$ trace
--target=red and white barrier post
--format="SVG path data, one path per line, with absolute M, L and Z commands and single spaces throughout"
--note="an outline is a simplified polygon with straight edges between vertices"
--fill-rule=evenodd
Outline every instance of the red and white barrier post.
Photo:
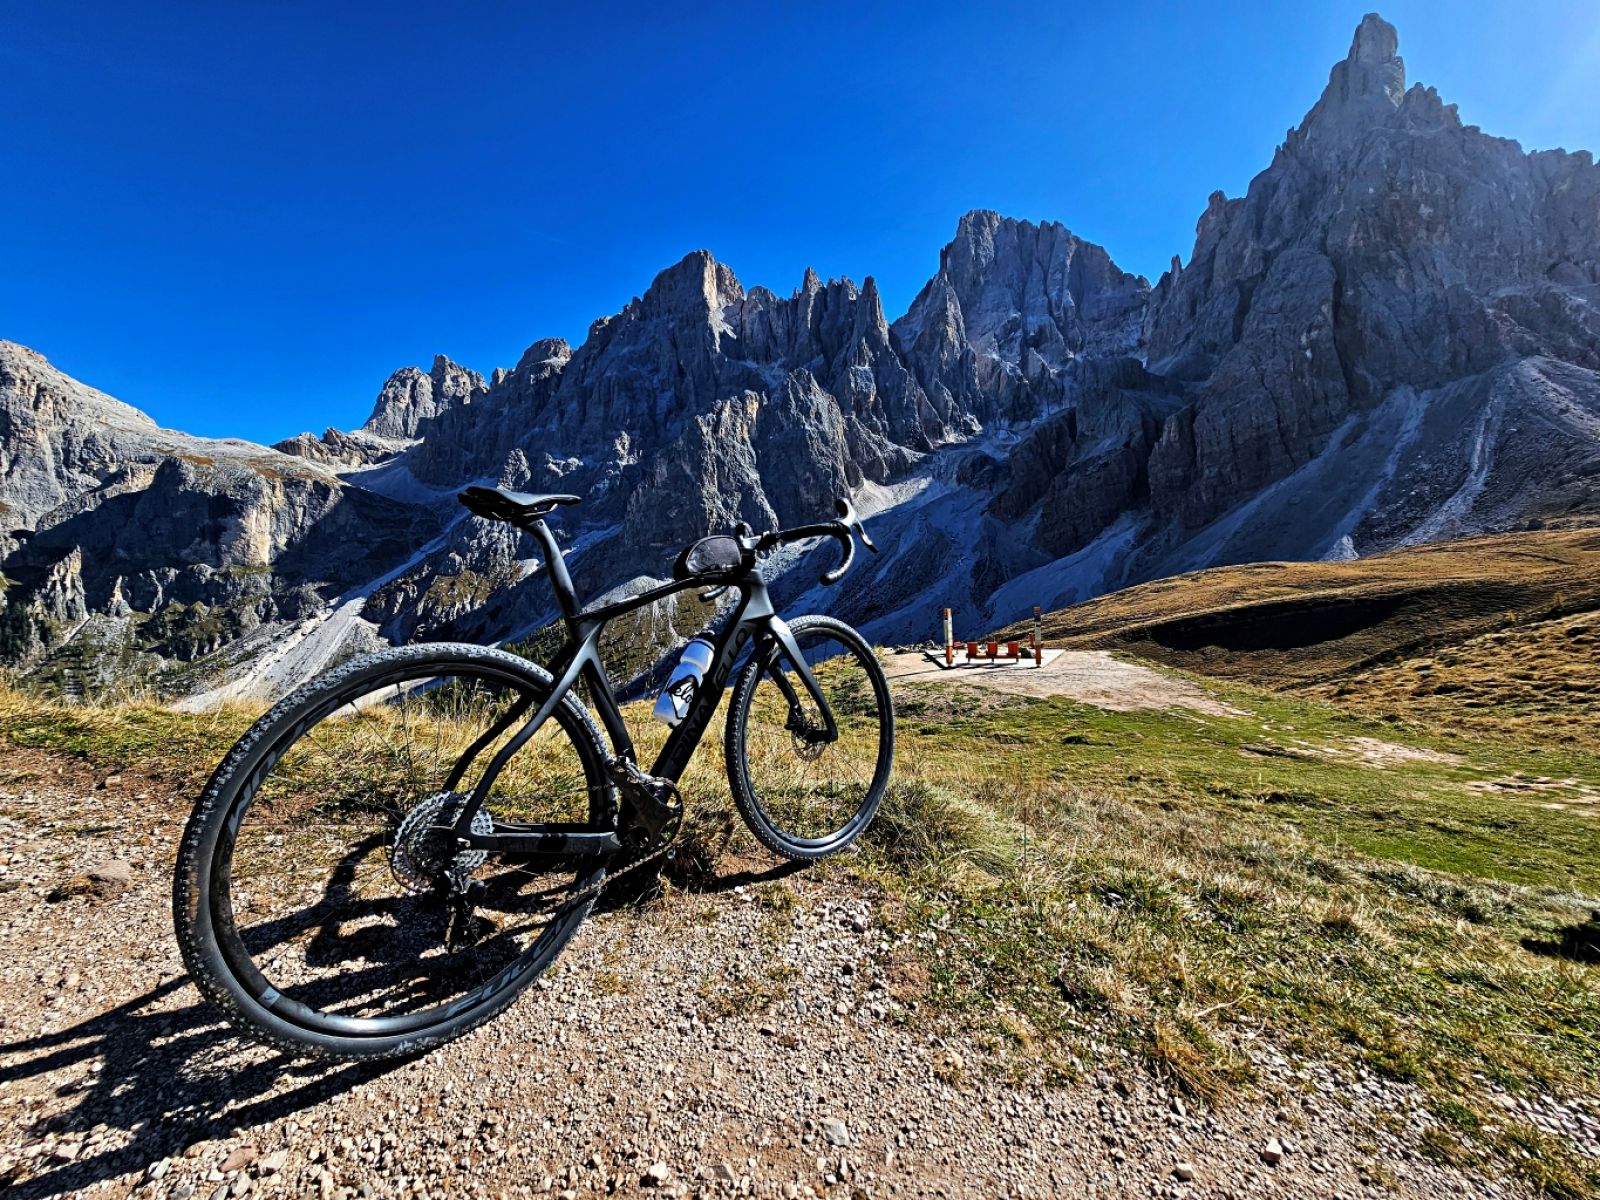
M 1042 667 L 1041 623 L 1041 610 L 1039 606 L 1035 606 L 1033 610 L 1034 618 L 1032 636 L 1032 650 L 1036 667 Z
M 952 610 L 947 606 L 943 611 L 943 635 L 946 667 L 953 666 L 954 650 L 952 627 Z

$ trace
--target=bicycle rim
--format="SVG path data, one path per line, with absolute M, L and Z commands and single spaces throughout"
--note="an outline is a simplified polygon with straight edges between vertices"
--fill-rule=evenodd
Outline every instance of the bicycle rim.
M 810 857 L 832 852 L 854 840 L 876 812 L 890 773 L 893 748 L 893 717 L 886 683 L 869 649 L 845 627 L 829 621 L 799 619 L 790 629 L 833 717 L 839 736 L 830 741 L 821 712 L 793 664 L 780 652 L 745 683 L 740 721 L 741 799 L 756 832 L 781 852 Z
M 482 662 L 412 662 L 354 676 L 280 729 L 231 800 L 213 855 L 208 898 L 220 953 L 243 991 L 276 1018 L 311 1034 L 345 1039 L 430 1034 L 519 989 L 554 958 L 589 910 L 566 901 L 604 874 L 597 860 L 536 860 L 461 852 L 449 827 L 479 773 L 547 695 L 522 675 Z M 506 765 L 477 821 L 558 822 L 592 828 L 605 823 L 609 796 L 586 723 L 563 709 Z M 463 921 L 449 898 L 449 873 L 483 888 L 471 921 Z M 464 750 L 481 742 L 465 779 L 451 779 Z

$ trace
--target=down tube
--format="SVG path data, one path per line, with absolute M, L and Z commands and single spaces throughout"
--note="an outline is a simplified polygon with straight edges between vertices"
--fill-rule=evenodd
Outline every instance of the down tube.
M 722 694 L 737 658 L 771 610 L 764 588 L 749 596 L 724 639 L 716 649 L 712 667 L 696 694 L 693 706 L 685 719 L 673 730 L 651 768 L 651 774 L 675 781 L 680 779 L 700 741 L 715 715 Z M 746 615 L 757 601 L 766 614 L 752 618 Z

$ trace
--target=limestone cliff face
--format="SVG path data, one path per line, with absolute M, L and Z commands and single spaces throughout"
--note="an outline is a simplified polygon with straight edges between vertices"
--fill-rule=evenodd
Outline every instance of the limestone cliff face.
M 130 457 L 157 443 L 163 432 L 144 413 L 59 373 L 37 352 L 12 342 L 0 341 L 0 507 L 0 524 L 6 532 L 31 529 L 41 516 L 56 506 L 95 489 Z
M 497 374 L 482 397 L 437 416 L 404 460 L 413 476 L 437 487 L 502 475 L 513 454 L 528 465 L 523 486 L 584 494 L 586 519 L 620 524 L 619 551 L 634 562 L 665 558 L 688 540 L 742 519 L 760 527 L 811 520 L 847 490 L 899 478 L 940 447 L 963 441 L 997 418 L 1026 422 L 1067 401 L 1073 362 L 1138 349 L 1145 283 L 1116 269 L 1105 252 L 1055 225 L 1038 226 L 977 212 L 963 219 L 940 271 L 908 316 L 890 329 L 875 281 L 823 280 L 811 271 L 787 297 L 760 286 L 746 291 L 728 267 L 699 251 L 658 275 L 646 292 L 614 317 L 597 321 L 581 347 L 535 342 L 514 371 Z M 581 565 L 590 582 L 606 586 L 626 564 L 605 550 Z M 931 295 L 948 293 L 951 343 L 935 345 Z M 977 342 L 967 343 L 962 306 L 972 312 Z M 968 375 L 956 381 L 946 362 L 966 363 Z
M 1530 438 L 1558 437 L 1553 454 L 1588 443 L 1569 470 L 1585 477 L 1594 464 L 1593 423 L 1600 410 L 1600 174 L 1588 153 L 1533 152 L 1469 126 L 1430 88 L 1407 86 L 1394 27 L 1369 14 L 1319 100 L 1239 200 L 1214 195 L 1200 221 L 1191 260 L 1162 277 L 1152 296 L 1147 325 L 1150 369 L 1200 386 L 1191 412 L 1173 430 L 1152 464 L 1153 503 L 1188 527 L 1200 525 L 1327 451 L 1330 437 L 1406 390 L 1414 418 L 1441 404 L 1467 429 L 1483 428 L 1404 505 L 1417 514 L 1443 503 L 1468 479 L 1474 458 L 1493 475 L 1536 457 Z M 1524 478 L 1521 503 L 1508 506 L 1485 493 L 1480 522 L 1494 526 L 1520 507 L 1526 513 L 1557 513 L 1593 494 L 1559 479 Z M 1403 532 L 1376 496 L 1368 544 Z M 1432 438 L 1414 448 L 1420 456 L 1442 449 Z M 1407 494 L 1420 473 L 1405 472 Z
M 307 432 L 274 444 L 275 450 L 326 465 L 357 468 L 374 465 L 390 459 L 445 417 L 466 412 L 473 401 L 485 396 L 488 386 L 482 376 L 439 355 L 428 373 L 410 365 L 397 371 L 382 385 L 371 414 L 359 431 L 347 432 L 329 427 L 320 438 Z
M 428 435 L 406 454 L 405 461 L 413 476 L 433 486 L 453 487 L 478 478 L 498 478 L 510 456 L 516 454 L 540 464 L 537 473 L 544 480 L 559 478 L 560 468 L 550 455 L 551 446 L 538 444 L 538 423 L 548 417 L 549 394 L 572 355 L 572 348 L 562 339 L 542 339 L 532 344 L 511 371 L 497 370 L 485 393 L 471 404 L 453 407 L 438 415 L 429 426 Z M 524 464 L 526 473 L 517 480 L 518 486 L 526 486 L 535 471 Z
M 1259 557 L 1312 557 L 1593 514 L 1600 505 L 1600 175 L 1588 153 L 1528 152 L 1467 125 L 1430 89 L 1407 85 L 1394 29 L 1375 15 L 1366 17 L 1315 105 L 1240 199 L 1213 194 L 1199 221 L 1192 255 L 1163 276 L 1145 301 L 1141 367 L 1110 365 L 1108 354 L 1068 375 L 1064 408 L 1017 445 L 990 511 L 1012 520 L 1029 519 L 1041 550 L 1069 554 L 1130 517 L 1141 531 L 1125 552 L 1120 579 Z M 1029 379 L 1015 349 L 1000 358 Z
M 68 378 L 33 351 L 0 342 L 0 417 L 7 547 L 0 569 L 6 579 L 0 646 L 14 662 L 43 655 L 97 614 L 139 624 L 128 632 L 136 645 L 162 645 L 166 633 L 147 620 L 174 604 L 226 610 L 210 624 L 233 631 L 305 609 L 307 587 L 337 591 L 404 557 L 417 538 L 438 527 L 436 518 L 352 486 L 320 466 L 251 443 L 194 438 L 162 429 L 142 414 Z

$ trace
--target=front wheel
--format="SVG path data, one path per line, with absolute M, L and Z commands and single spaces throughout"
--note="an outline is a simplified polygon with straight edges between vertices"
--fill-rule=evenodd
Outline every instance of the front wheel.
M 765 847 L 789 859 L 813 861 L 839 853 L 853 842 L 874 819 L 889 783 L 894 749 L 894 712 L 887 679 L 869 644 L 851 626 L 824 616 L 803 616 L 788 624 L 790 631 L 831 712 L 838 737 L 827 736 L 826 721 L 785 651 L 776 645 L 758 651 L 737 677 L 727 721 L 725 755 L 731 791 L 741 815 Z

